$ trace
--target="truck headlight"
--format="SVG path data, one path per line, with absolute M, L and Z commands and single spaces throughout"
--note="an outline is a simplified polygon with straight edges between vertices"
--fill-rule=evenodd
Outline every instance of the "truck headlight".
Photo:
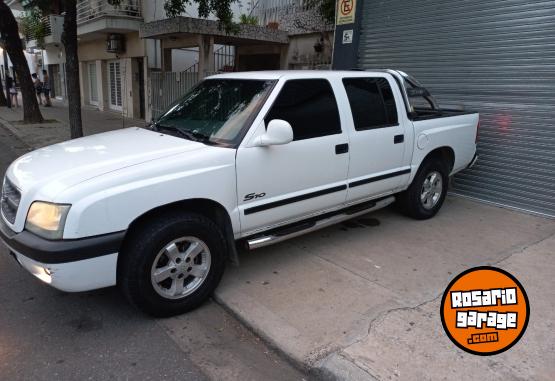
M 28 211 L 25 226 L 26 229 L 44 238 L 51 239 L 62 239 L 66 218 L 70 207 L 70 205 L 65 204 L 57 204 L 39 201 L 34 201 Z

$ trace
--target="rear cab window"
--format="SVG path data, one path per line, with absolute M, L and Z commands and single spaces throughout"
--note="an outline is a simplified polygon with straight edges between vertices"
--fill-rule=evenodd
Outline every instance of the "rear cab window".
M 342 79 L 345 88 L 351 109 L 355 130 L 362 131 L 372 129 L 389 127 L 398 125 L 398 116 L 396 104 L 391 87 L 386 78 L 380 77 L 353 77 Z
M 337 134 L 342 134 L 341 126 L 337 103 L 332 87 L 328 80 L 324 79 L 295 79 L 293 80 L 287 80 L 276 98 L 264 120 L 267 126 L 272 119 L 281 119 L 287 121 L 292 127 L 294 136 L 294 140 L 302 140 Z

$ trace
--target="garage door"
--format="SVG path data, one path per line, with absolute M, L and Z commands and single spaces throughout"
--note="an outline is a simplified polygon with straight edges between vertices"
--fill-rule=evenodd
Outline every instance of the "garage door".
M 480 111 L 481 123 L 478 151 L 480 158 L 475 168 L 455 177 L 454 192 L 488 201 L 549 215 L 555 217 L 555 1 L 524 2 L 520 0 L 509 1 L 457 0 L 412 1 L 392 0 L 384 1 L 364 0 L 362 26 L 359 50 L 359 67 L 364 68 L 397 68 L 413 75 L 433 92 L 442 106 L 462 106 L 466 109 Z

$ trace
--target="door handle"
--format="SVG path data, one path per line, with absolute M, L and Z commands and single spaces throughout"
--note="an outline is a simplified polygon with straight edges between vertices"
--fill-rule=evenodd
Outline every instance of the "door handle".
M 341 154 L 348 153 L 349 149 L 348 144 L 346 143 L 342 144 L 339 144 L 335 146 L 335 153 L 337 154 Z
M 404 135 L 402 134 L 400 135 L 395 135 L 394 138 L 394 144 L 396 144 L 403 143 L 404 141 Z

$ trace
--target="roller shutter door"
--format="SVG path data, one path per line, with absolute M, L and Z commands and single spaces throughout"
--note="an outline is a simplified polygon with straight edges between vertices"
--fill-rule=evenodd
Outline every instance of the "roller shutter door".
M 456 176 L 454 183 L 454 192 L 488 201 L 549 215 L 555 217 L 555 1 L 524 2 L 520 0 L 502 1 L 454 0 L 412 1 L 390 0 L 386 1 L 364 0 L 359 50 L 359 67 L 364 68 L 396 68 L 410 73 L 430 89 L 442 106 L 462 106 L 467 110 L 480 111 L 481 123 L 478 151 L 480 158 L 475 167 Z

